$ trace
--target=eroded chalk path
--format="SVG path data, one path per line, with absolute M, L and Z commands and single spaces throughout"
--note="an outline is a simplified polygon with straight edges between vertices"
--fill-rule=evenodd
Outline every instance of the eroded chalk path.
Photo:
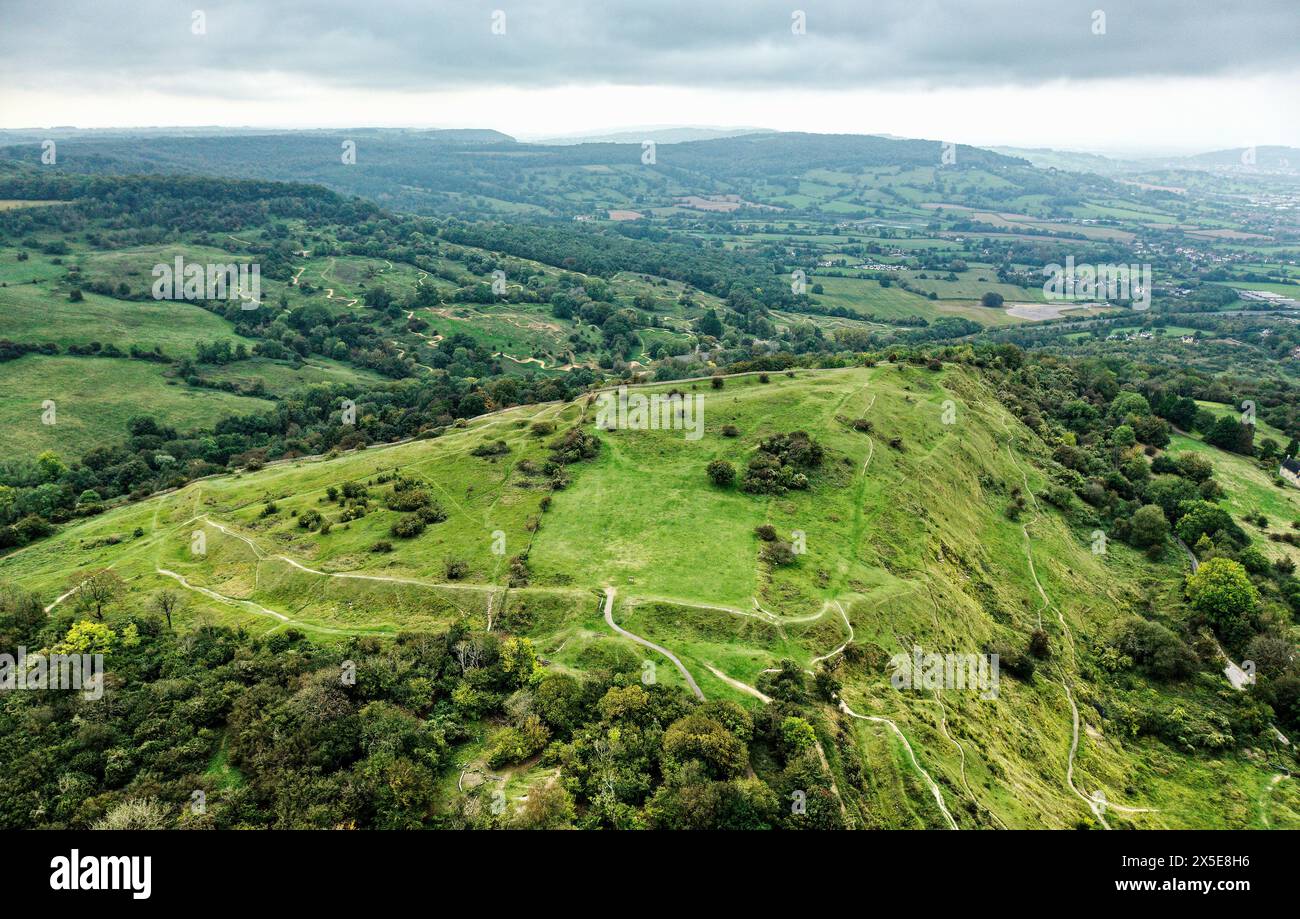
M 659 653 L 670 660 L 682 675 L 693 693 L 699 700 L 704 700 L 704 695 L 693 677 L 678 657 L 666 648 L 633 633 L 619 626 L 613 619 L 613 608 L 616 592 L 613 587 L 605 587 L 604 592 L 604 619 L 611 629 L 620 635 Z

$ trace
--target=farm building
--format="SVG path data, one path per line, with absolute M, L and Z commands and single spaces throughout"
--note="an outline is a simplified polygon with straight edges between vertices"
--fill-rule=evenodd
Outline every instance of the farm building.
M 1300 488 L 1300 459 L 1293 457 L 1284 459 L 1279 469 L 1279 475 L 1292 484 Z

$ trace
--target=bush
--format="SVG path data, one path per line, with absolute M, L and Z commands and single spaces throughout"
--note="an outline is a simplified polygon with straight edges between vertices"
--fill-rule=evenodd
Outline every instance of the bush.
M 390 542 L 381 540 L 372 545 L 370 551 L 376 553 L 385 553 L 390 552 L 394 549 Z
M 549 732 L 536 715 L 528 715 L 520 727 L 507 727 L 494 737 L 488 752 L 488 765 L 492 768 L 496 769 L 509 764 L 522 762 L 541 751 L 549 739 Z
M 551 443 L 552 461 L 557 464 L 566 465 L 593 458 L 599 453 L 600 441 L 594 434 L 590 434 L 577 427 L 573 427 Z
M 469 574 L 469 565 L 465 560 L 456 558 L 447 558 L 444 562 L 444 573 L 448 580 L 461 580 Z
M 711 378 L 710 383 L 712 389 L 721 390 L 724 386 L 724 381 L 723 377 L 719 375 L 716 375 Z
M 1225 509 L 1207 502 L 1198 500 L 1182 502 L 1179 508 L 1181 515 L 1176 526 L 1177 535 L 1188 545 L 1195 545 L 1203 535 L 1214 539 L 1221 530 L 1237 545 L 1245 545 L 1249 539 Z
M 766 542 L 771 542 L 777 539 L 777 532 L 774 526 L 767 524 L 762 524 L 755 528 L 755 535 L 760 539 Z
M 1074 494 L 1069 488 L 1059 485 L 1052 485 L 1045 490 L 1043 497 L 1048 503 L 1064 511 L 1070 511 L 1074 504 Z
M 996 643 L 986 647 L 986 653 L 998 656 L 999 671 L 1005 671 L 1023 682 L 1032 682 L 1036 666 L 1034 659 L 1028 655 L 1011 646 L 1004 643 Z
M 388 495 L 386 504 L 389 509 L 401 512 L 408 512 L 415 511 L 429 504 L 431 499 L 425 490 L 417 488 L 408 488 L 400 491 L 396 489 Z
M 1134 617 L 1126 622 L 1112 645 L 1133 663 L 1157 679 L 1166 680 L 1186 679 L 1196 671 L 1197 662 L 1194 652 L 1170 630 L 1161 624 Z
M 1131 543 L 1140 548 L 1152 548 L 1164 545 L 1169 535 L 1169 524 L 1164 512 L 1158 505 L 1149 504 L 1137 509 L 1130 522 L 1129 537 Z
M 1239 554 L 1239 561 L 1248 573 L 1255 575 L 1266 575 L 1270 573 L 1272 565 L 1267 557 L 1258 549 L 1250 545 Z
M 435 501 L 419 508 L 416 512 L 417 518 L 426 524 L 432 524 L 445 521 L 448 515 L 444 509 L 439 503 Z
M 820 466 L 824 458 L 824 449 L 805 432 L 795 431 L 784 435 L 775 435 L 763 441 L 759 447 L 761 451 L 774 457 L 784 466 L 789 466 L 799 469 L 810 469 Z
M 491 442 L 485 442 L 479 445 L 470 451 L 472 456 L 481 457 L 491 457 L 504 455 L 510 452 L 510 446 L 504 441 L 498 440 Z
M 776 567 L 785 567 L 794 564 L 797 558 L 792 546 L 788 543 L 781 541 L 773 541 L 763 548 L 763 557 L 766 562 Z
M 734 424 L 727 424 L 723 426 L 722 431 L 723 436 L 730 438 L 738 437 L 740 433 L 739 429 Z
M 736 471 L 734 465 L 728 461 L 719 459 L 709 463 L 707 467 L 707 473 L 714 484 L 721 487 L 731 486 L 736 477 Z
M 321 514 L 314 510 L 308 510 L 300 515 L 298 519 L 298 527 L 310 530 L 314 530 L 322 526 L 323 518 Z
M 400 518 L 391 525 L 390 534 L 396 537 L 406 539 L 413 538 L 420 535 L 424 531 L 426 524 L 416 515 L 407 515 Z
M 1177 468 L 1178 474 L 1195 482 L 1200 483 L 1210 478 L 1213 474 L 1213 465 L 1209 459 L 1198 453 L 1188 451 L 1177 454 L 1174 461 Z

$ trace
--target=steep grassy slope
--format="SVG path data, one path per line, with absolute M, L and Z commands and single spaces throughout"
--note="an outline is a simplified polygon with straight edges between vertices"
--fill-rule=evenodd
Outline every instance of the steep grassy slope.
M 801 668 L 833 667 L 843 707 L 824 704 L 816 726 L 844 808 L 854 824 L 867 827 L 1294 826 L 1298 810 L 1292 781 L 1279 782 L 1250 737 L 1214 755 L 1185 752 L 1127 726 L 1133 692 L 1196 712 L 1233 704 L 1235 694 L 1213 668 L 1178 685 L 1116 684 L 1096 663 L 1099 647 L 1121 617 L 1143 610 L 1181 616 L 1180 559 L 1157 565 L 1115 543 L 1102 555 L 1056 511 L 1034 497 L 1049 482 L 1044 447 L 1004 410 L 974 371 L 885 364 L 876 367 L 728 379 L 719 391 L 699 382 L 675 385 L 704 399 L 704 436 L 690 441 L 681 430 L 596 430 L 592 401 L 512 409 L 433 439 L 215 478 L 94 518 L 0 561 L 0 579 L 17 581 L 54 603 L 75 571 L 111 565 L 131 585 L 126 607 L 141 607 L 158 587 L 184 585 L 192 601 L 185 620 L 204 618 L 267 631 L 293 625 L 324 641 L 350 634 L 388 634 L 458 621 L 532 636 L 549 667 L 580 673 L 615 655 L 634 655 L 657 680 L 685 686 L 688 673 L 704 695 L 759 707 L 768 672 L 786 659 Z M 899 690 L 891 686 L 889 658 L 919 645 L 926 652 L 979 654 L 994 644 L 1022 649 L 1036 627 L 1050 635 L 1051 654 L 1029 679 L 1002 673 L 996 699 L 970 690 Z M 809 489 L 766 498 L 711 485 L 704 466 L 721 457 L 743 469 L 763 437 L 807 430 L 826 451 Z M 400 513 L 384 508 L 394 471 L 419 483 L 448 514 L 413 540 L 388 533 Z M 597 457 L 565 468 L 570 485 L 552 492 L 539 469 L 556 434 L 577 423 L 600 438 Z M 769 565 L 754 529 L 765 522 L 808 549 L 787 566 Z M 326 489 L 365 482 L 372 499 L 366 516 L 344 523 Z M 614 624 L 672 653 L 674 660 L 614 632 L 604 618 L 605 592 Z M 326 536 L 297 526 L 310 510 L 336 521 Z M 508 587 L 515 556 L 527 555 L 528 586 Z M 1018 521 L 1004 513 L 1019 488 L 1028 506 Z M 474 456 L 473 449 L 498 440 L 509 452 Z M 463 562 L 461 577 L 447 581 L 450 561 Z

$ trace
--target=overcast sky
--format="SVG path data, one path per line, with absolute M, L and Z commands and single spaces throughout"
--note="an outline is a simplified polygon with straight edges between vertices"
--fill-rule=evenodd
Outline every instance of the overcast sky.
M 892 134 L 990 145 L 999 143 L 1115 151 L 1212 149 L 1278 143 L 1300 146 L 1300 0 L 855 0 L 485 0 L 279 0 L 256 2 L 149 0 L 0 0 L 0 127 L 186 125 L 491 127 L 525 138 L 657 124 L 750 125 L 785 130 Z

